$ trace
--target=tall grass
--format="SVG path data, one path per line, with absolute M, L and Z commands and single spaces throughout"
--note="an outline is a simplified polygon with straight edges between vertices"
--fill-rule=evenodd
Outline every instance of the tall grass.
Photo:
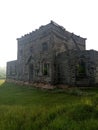
M 11 83 L 5 83 L 4 81 L 0 81 L 0 130 L 97 130 L 98 128 L 98 110 L 97 99 L 98 93 L 92 90 L 92 92 L 82 91 L 77 89 L 67 90 L 63 90 L 63 91 L 59 89 L 51 90 L 42 90 L 29 86 L 18 85 Z M 91 92 L 92 93 L 94 94 L 92 96 Z

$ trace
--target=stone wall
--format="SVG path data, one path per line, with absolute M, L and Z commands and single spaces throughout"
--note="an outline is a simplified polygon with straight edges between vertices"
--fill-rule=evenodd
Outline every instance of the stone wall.
M 32 43 L 25 44 L 25 46 L 23 45 L 25 47 L 22 47 L 21 43 L 18 43 L 18 45 L 19 47 L 17 48 L 21 48 L 23 55 L 22 53 L 22 57 L 19 53 L 18 51 L 18 58 L 19 64 L 23 64 L 20 66 L 22 66 L 23 72 L 22 71 L 23 75 L 22 77 L 25 79 L 23 80 L 30 80 L 30 74 L 29 76 L 30 69 L 29 71 L 31 64 L 32 66 L 32 70 L 33 68 L 32 74 L 33 72 L 32 77 L 33 77 L 32 81 L 35 82 L 43 82 L 47 81 L 47 82 L 49 81 L 50 83 L 51 73 L 51 61 L 52 59 L 50 51 L 51 51 L 51 45 L 49 45 L 51 41 L 50 40 L 50 35 L 47 36 L 42 39 L 37 39 L 34 41 L 32 41 Z M 49 69 L 49 74 L 47 77 L 46 75 L 46 79 L 43 75 L 43 67 L 44 63 L 48 63 L 50 68 Z M 44 43 L 48 45 L 45 46 L 47 46 L 47 50 L 43 50 L 43 45 Z
M 7 79 L 12 79 L 17 80 L 17 60 L 13 61 L 7 62 L 7 68 L 6 71 L 7 69 L 6 74 Z
M 74 86 L 76 85 L 79 86 L 92 86 L 98 84 L 98 52 L 93 50 L 83 50 L 85 51 L 71 50 L 73 51 L 64 52 L 60 54 L 58 54 L 56 62 L 57 68 L 56 72 L 57 78 L 56 80 L 59 81 L 56 83 L 62 84 L 66 84 Z

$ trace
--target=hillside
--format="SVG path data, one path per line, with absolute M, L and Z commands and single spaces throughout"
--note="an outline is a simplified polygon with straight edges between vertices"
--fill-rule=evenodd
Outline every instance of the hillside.
M 6 75 L 6 68 L 4 67 L 0 67 L 0 79 L 5 79 Z
M 0 80 L 0 130 L 98 130 L 98 89 L 79 90 L 78 88 L 71 88 L 64 90 L 59 89 L 49 90 L 40 89 L 29 86 L 18 85 L 11 83 L 6 83 L 2 80 L 1 82 Z

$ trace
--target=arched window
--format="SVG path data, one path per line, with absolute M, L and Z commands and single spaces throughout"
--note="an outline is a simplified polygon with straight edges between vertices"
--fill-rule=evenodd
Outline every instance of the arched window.
M 43 75 L 45 75 L 49 76 L 49 63 L 44 63 L 43 66 Z

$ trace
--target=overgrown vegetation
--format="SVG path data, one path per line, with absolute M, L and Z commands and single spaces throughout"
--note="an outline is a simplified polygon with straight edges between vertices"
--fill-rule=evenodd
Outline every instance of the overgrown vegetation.
M 82 90 L 71 88 L 64 90 L 59 89 L 51 90 L 45 90 L 39 89 L 29 86 L 18 85 L 11 83 L 6 83 L 2 80 L 1 82 L 0 80 L 0 130 L 97 130 L 98 128 L 98 89 Z

